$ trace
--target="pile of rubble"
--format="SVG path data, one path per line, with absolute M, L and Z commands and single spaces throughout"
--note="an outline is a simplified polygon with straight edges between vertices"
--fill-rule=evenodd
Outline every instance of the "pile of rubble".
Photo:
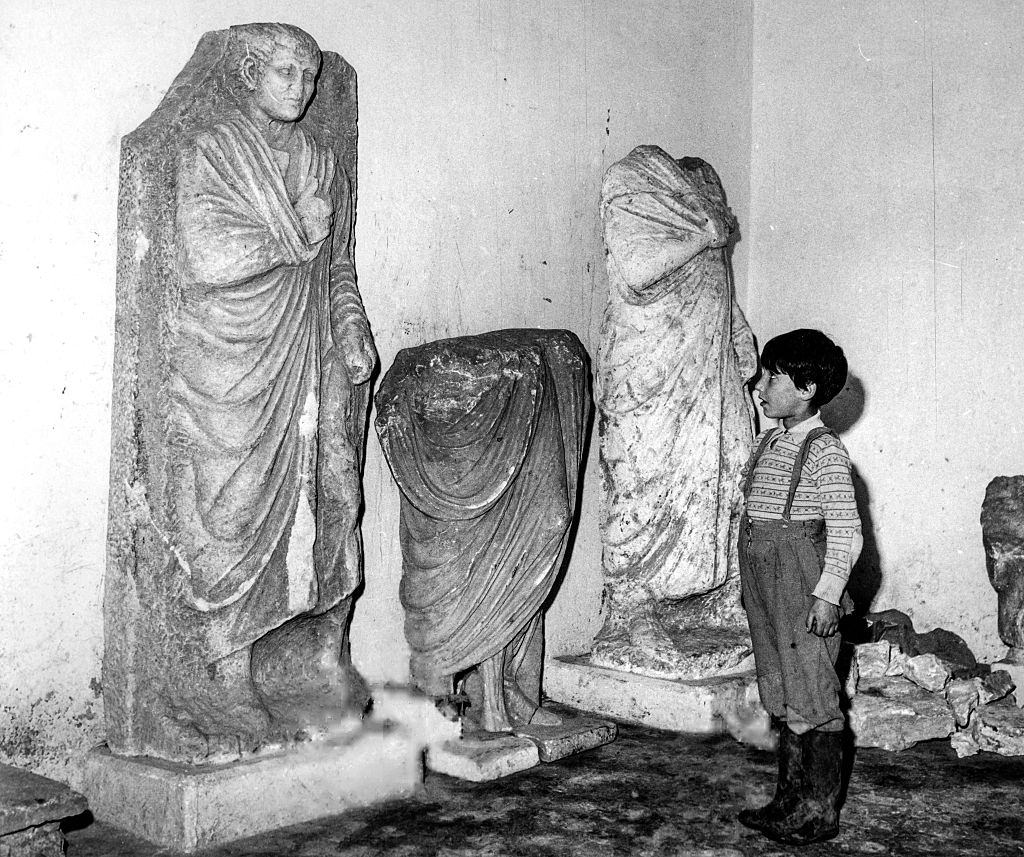
M 923 635 L 914 633 L 909 617 L 894 611 L 875 615 L 871 628 L 874 639 L 854 646 L 845 689 L 850 699 L 849 721 L 858 746 L 902 750 L 924 740 L 950 737 L 953 749 L 961 757 L 985 751 L 1006 755 L 1024 755 L 1024 711 L 1017 706 L 1011 674 L 997 667 L 978 663 L 962 639 L 942 629 Z M 1024 687 L 1017 691 L 1024 697 Z

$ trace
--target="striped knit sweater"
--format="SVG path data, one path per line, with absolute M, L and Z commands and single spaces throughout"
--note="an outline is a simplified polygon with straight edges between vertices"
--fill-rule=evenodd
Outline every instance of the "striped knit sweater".
M 852 568 L 862 548 L 861 526 L 854 495 L 850 458 L 842 442 L 829 433 L 812 440 L 791 510 L 791 519 L 797 521 L 824 519 L 826 532 L 826 551 L 823 571 L 813 594 L 824 601 L 838 605 Z M 782 518 L 794 464 L 804 438 L 810 430 L 823 425 L 820 416 L 816 415 L 787 430 L 771 429 L 759 435 L 755 443 L 755 450 L 766 433 L 776 433 L 755 467 L 746 504 L 746 515 L 753 520 L 778 520 Z

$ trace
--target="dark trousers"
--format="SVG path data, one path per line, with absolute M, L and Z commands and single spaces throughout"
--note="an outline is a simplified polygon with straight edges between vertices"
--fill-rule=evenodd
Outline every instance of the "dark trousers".
M 802 733 L 815 728 L 831 731 L 842 730 L 845 718 L 839 706 L 840 684 L 834 668 L 840 644 L 840 635 L 822 638 L 806 630 L 806 619 L 823 565 L 825 549 L 824 521 L 754 521 L 744 516 L 740 530 L 739 556 L 743 603 L 746 611 L 753 645 L 759 691 L 762 703 L 770 715 L 784 720 L 793 732 Z

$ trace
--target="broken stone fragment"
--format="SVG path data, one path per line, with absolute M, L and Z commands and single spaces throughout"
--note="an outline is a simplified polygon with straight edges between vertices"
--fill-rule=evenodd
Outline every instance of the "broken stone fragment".
M 856 688 L 857 692 L 862 693 L 878 688 L 886 683 L 886 672 L 890 664 L 892 645 L 888 641 L 884 641 L 862 644 L 855 647 L 854 663 L 856 664 L 857 682 Z
M 978 708 L 982 682 L 977 678 L 971 679 L 958 679 L 951 681 L 945 689 L 945 698 L 951 709 L 958 727 L 968 727 L 972 713 Z
M 980 679 L 981 685 L 979 692 L 980 704 L 985 705 L 1002 699 L 1015 689 L 1016 684 L 1009 672 L 1004 669 L 993 669 L 991 673 L 983 679 Z
M 995 669 L 994 673 L 1005 672 L 1014 686 L 1021 689 L 1016 693 L 1016 702 L 1018 706 L 1024 707 L 1024 664 L 1013 661 L 1004 660 L 997 662 L 993 665 Z
M 889 664 L 885 672 L 885 676 L 890 677 L 898 677 L 904 675 L 904 669 L 909 657 L 906 653 L 902 651 L 898 645 L 893 644 L 892 647 Z
M 900 750 L 908 748 L 921 741 L 947 737 L 954 732 L 955 724 L 953 713 L 944 697 L 929 692 L 906 679 L 882 677 L 870 692 L 857 694 L 851 701 L 849 716 L 850 726 L 859 747 L 877 747 L 889 750 Z
M 857 649 L 856 645 L 848 646 L 853 651 L 848 653 L 844 650 L 840 657 L 844 662 L 849 664 L 845 677 L 844 684 L 844 691 L 847 698 L 851 699 L 856 695 L 859 679 L 859 669 Z M 850 644 L 843 643 L 844 647 Z
M 941 692 L 950 681 L 953 669 L 946 661 L 931 652 L 906 659 L 902 670 L 903 676 L 926 690 L 935 693 Z
M 979 733 L 977 715 L 973 713 L 967 728 L 955 732 L 951 737 L 951 746 L 959 758 L 973 756 L 982 750 Z
M 879 613 L 869 614 L 866 618 L 870 623 L 872 639 L 876 641 L 889 641 L 897 649 L 910 657 L 928 653 L 936 654 L 950 665 L 955 678 L 967 678 L 988 673 L 988 665 L 979 664 L 967 643 L 958 635 L 940 627 L 922 634 L 915 631 L 912 621 L 908 615 L 896 610 L 888 610 Z
M 999 702 L 979 707 L 977 711 L 978 723 L 977 731 L 981 749 L 1007 756 L 1024 755 L 1024 712 L 1005 699 Z

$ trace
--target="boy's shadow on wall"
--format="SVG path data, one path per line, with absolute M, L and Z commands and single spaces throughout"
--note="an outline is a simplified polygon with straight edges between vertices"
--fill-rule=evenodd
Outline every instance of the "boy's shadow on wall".
M 861 521 L 864 544 L 859 558 L 852 572 L 847 589 L 855 604 L 854 615 L 862 616 L 870 612 L 872 603 L 881 585 L 882 577 L 881 566 L 874 525 L 871 517 L 870 490 L 854 464 L 853 471 L 854 492 Z M 822 416 L 825 423 L 841 434 L 847 432 L 862 416 L 866 402 L 866 392 L 860 379 L 851 373 L 843 390 L 836 398 L 822 409 Z

